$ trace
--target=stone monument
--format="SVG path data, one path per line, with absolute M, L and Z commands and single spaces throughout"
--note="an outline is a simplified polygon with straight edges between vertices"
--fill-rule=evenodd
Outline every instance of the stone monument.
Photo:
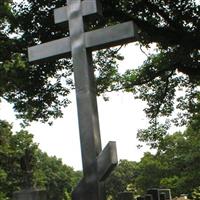
M 171 194 L 171 190 L 169 189 L 151 188 L 153 189 L 149 189 L 147 190 L 147 194 L 148 194 L 152 195 L 152 199 L 155 200 L 170 200 L 172 199 Z
M 79 127 L 81 148 L 83 169 L 83 178 L 73 192 L 72 196 L 73 200 L 103 200 L 105 196 L 104 187 L 104 181 L 117 164 L 116 142 L 109 142 L 106 147 L 102 150 L 96 97 L 96 88 L 93 68 L 92 63 L 92 51 L 123 44 L 136 40 L 137 31 L 136 27 L 132 21 L 88 32 L 85 32 L 84 20 L 86 16 L 101 13 L 101 6 L 99 0 L 67 0 L 67 6 L 55 9 L 54 14 L 55 24 L 67 22 L 68 20 L 70 36 L 28 48 L 29 61 L 32 63 L 38 63 L 51 58 L 60 58 L 72 56 L 73 62 L 75 81 L 76 95 L 78 111 Z
M 13 200 L 47 200 L 46 191 L 34 189 L 26 189 L 18 192 L 14 192 L 13 196 Z
M 120 192 L 118 195 L 118 200 L 134 200 L 133 195 L 133 193 L 131 192 Z
M 21 157 L 20 162 L 21 168 L 23 175 L 21 178 L 21 184 L 23 189 L 21 191 L 15 192 L 13 194 L 13 200 L 46 200 L 46 191 L 33 188 L 33 175 L 34 161 L 34 157 L 32 152 L 28 149 L 26 149 L 24 155 Z

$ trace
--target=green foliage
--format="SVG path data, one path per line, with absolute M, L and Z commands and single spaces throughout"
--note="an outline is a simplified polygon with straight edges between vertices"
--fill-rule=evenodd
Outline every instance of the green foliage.
M 200 166 L 198 161 L 200 155 L 199 150 L 200 146 L 199 139 L 200 141 L 199 126 L 199 121 L 196 119 L 190 123 L 185 132 L 177 132 L 173 134 L 164 136 L 157 144 L 157 150 L 154 155 L 148 152 L 141 158 L 140 162 L 133 162 L 122 160 L 119 165 L 114 171 L 109 178 L 107 184 L 107 193 L 108 199 L 116 199 L 118 192 L 124 191 L 128 191 L 131 185 L 131 190 L 134 194 L 134 196 L 141 195 L 145 194 L 146 190 L 150 188 L 170 188 L 172 192 L 172 197 L 179 196 L 182 194 L 188 194 L 190 198 L 199 199 L 199 177 Z
M 176 125 L 181 125 L 185 124 L 198 113 L 199 109 L 199 61 L 200 56 L 199 52 L 200 44 L 195 42 L 199 34 L 200 22 L 199 12 L 200 6 L 196 1 L 190 0 L 167 1 L 161 0 L 155 1 L 151 0 L 147 1 L 143 0 L 138 1 L 126 0 L 119 0 L 111 1 L 103 0 L 106 18 L 110 19 L 111 14 L 113 21 L 121 21 L 132 20 L 137 24 L 140 29 L 140 43 L 147 47 L 152 43 L 157 43 L 157 54 L 149 56 L 145 63 L 137 69 L 129 70 L 122 75 L 121 80 L 121 89 L 136 94 L 136 98 L 140 99 L 147 102 L 147 107 L 145 111 L 150 122 L 150 127 L 146 130 L 141 130 L 139 136 L 144 141 L 152 143 L 160 139 L 160 136 L 166 134 L 166 129 L 160 130 L 162 126 L 168 126 L 168 124 L 158 125 L 159 117 L 169 117 L 175 109 L 181 112 L 177 116 L 173 121 Z M 178 89 L 183 91 L 180 96 L 176 96 Z M 150 134 L 156 136 L 157 132 L 159 136 L 151 138 Z
M 149 187 L 158 187 L 171 188 L 174 196 L 177 196 L 181 194 L 186 193 L 191 196 L 193 189 L 199 186 L 199 174 L 200 166 L 198 160 L 200 155 L 199 150 L 199 130 L 197 126 L 196 127 L 197 121 L 195 120 L 190 123 L 190 125 L 184 133 L 179 132 L 163 137 L 163 139 L 158 142 L 157 151 L 156 155 L 150 155 L 148 154 L 144 156 L 138 166 L 141 171 L 142 176 L 139 176 L 136 180 L 136 185 L 140 183 L 140 187 L 148 188 Z
M 16 152 L 13 150 L 15 150 L 11 144 L 12 131 L 11 130 L 11 125 L 6 122 L 2 121 L 0 121 L 0 167 L 1 176 L 0 177 L 1 178 L 0 185 L 0 190 L 3 196 L 11 196 L 13 191 L 18 189 L 19 181 L 20 180 L 15 180 L 15 179 L 18 174 L 16 169 L 17 169 L 19 165 L 16 162 L 16 158 L 12 155 Z
M 195 200 L 199 200 L 200 198 L 200 186 L 199 186 L 193 190 L 192 195 L 192 199 Z
M 169 66 L 173 65 L 172 63 L 177 62 L 177 58 L 171 58 L 170 53 L 166 56 L 164 52 L 159 54 L 151 57 L 145 62 L 143 66 L 138 69 L 133 70 L 134 78 L 130 79 L 132 76 L 132 72 L 126 73 L 124 77 L 125 81 L 124 82 L 125 87 L 128 90 L 135 85 L 133 92 L 137 95 L 135 97 L 147 102 L 147 107 L 145 110 L 146 114 L 149 119 L 150 125 L 148 129 L 141 130 L 138 134 L 139 140 L 149 142 L 153 144 L 160 140 L 166 134 L 171 122 L 178 126 L 183 126 L 191 119 L 198 115 L 199 109 L 199 96 L 198 81 L 198 77 L 192 79 L 182 73 L 178 72 L 176 67 L 171 71 L 168 70 Z M 174 111 L 178 112 L 177 117 L 170 119 L 170 117 Z M 129 80 L 129 85 L 125 85 L 127 76 Z M 164 121 L 164 123 L 160 125 L 160 121 Z M 186 56 L 182 55 L 181 58 Z
M 110 92 L 114 90 L 118 90 L 119 85 L 120 75 L 118 71 L 118 66 L 117 61 L 120 61 L 124 59 L 118 52 L 119 52 L 120 48 L 118 49 L 113 49 L 108 49 L 99 51 L 95 54 L 94 65 L 96 72 L 96 77 L 97 91 L 97 95 L 104 94 L 108 92 Z
M 70 102 L 67 98 L 69 91 L 75 87 L 71 77 L 73 71 L 71 61 L 64 59 L 57 61 L 52 61 L 37 65 L 30 65 L 27 61 L 27 47 L 59 38 L 68 35 L 68 32 L 61 27 L 54 24 L 53 15 L 53 9 L 56 7 L 60 7 L 65 4 L 65 1 L 43 1 L 39 0 L 35 1 L 28 0 L 26 3 L 16 4 L 12 4 L 12 16 L 15 20 L 6 23 L 6 31 L 4 40 L 0 40 L 0 64 L 1 68 L 0 73 L 0 77 L 2 77 L 0 84 L 0 95 L 9 102 L 14 104 L 14 108 L 17 113 L 17 117 L 24 119 L 24 124 L 34 120 L 39 120 L 51 123 L 54 118 L 62 117 L 62 108 L 67 106 Z M 121 56 L 117 55 L 116 50 L 107 50 L 98 52 L 95 67 L 97 70 L 98 94 L 108 91 L 112 91 L 115 84 L 114 83 L 118 81 L 117 67 L 116 60 L 122 60 Z M 5 27 L 2 27 L 2 31 L 4 31 Z
M 175 109 L 179 109 L 180 113 L 175 121 L 177 125 L 185 124 L 189 118 L 198 113 L 199 107 L 199 93 L 198 89 L 199 81 L 199 35 L 200 25 L 199 12 L 200 6 L 196 4 L 193 0 L 164 1 L 142 0 L 138 1 L 128 0 L 102 0 L 103 7 L 104 19 L 88 25 L 88 29 L 98 28 L 118 22 L 133 20 L 138 26 L 140 30 L 139 40 L 140 44 L 147 47 L 152 43 L 156 43 L 157 47 L 158 53 L 149 57 L 145 63 L 137 69 L 129 70 L 123 74 L 119 74 L 118 69 L 117 60 L 122 60 L 116 49 L 99 51 L 96 55 L 95 66 L 97 78 L 97 94 L 99 95 L 106 92 L 122 90 L 128 92 L 133 92 L 137 98 L 147 102 L 147 107 L 145 111 L 150 120 L 150 126 L 148 130 L 152 132 L 156 129 L 158 122 L 157 118 L 170 116 Z M 53 8 L 65 5 L 65 0 L 60 1 L 38 0 L 33 1 L 29 0 L 16 5 L 10 3 L 5 0 L 1 3 L 0 10 L 0 19 L 3 23 L 0 27 L 0 64 L 1 68 L 0 73 L 1 80 L 0 85 L 0 95 L 9 102 L 14 104 L 14 108 L 17 112 L 19 118 L 25 119 L 25 122 L 36 120 L 40 120 L 44 122 L 51 122 L 53 118 L 62 117 L 61 108 L 66 106 L 70 103 L 67 96 L 74 85 L 71 79 L 73 71 L 71 61 L 64 59 L 54 62 L 50 61 L 39 65 L 30 65 L 27 61 L 27 47 L 44 42 L 60 38 L 69 34 L 68 30 L 54 24 L 53 17 Z M 175 99 L 177 88 L 186 91 L 185 94 Z M 161 135 L 165 135 L 164 131 Z
M 35 185 L 40 188 L 45 188 L 47 192 L 47 198 L 51 200 L 58 199 L 69 200 L 73 187 L 74 188 L 81 177 L 79 173 L 74 171 L 72 168 L 67 166 L 62 163 L 61 159 L 57 159 L 56 157 L 50 157 L 45 153 L 40 152 L 42 151 L 38 151 L 37 154 L 38 161 L 37 162 L 37 169 L 35 175 Z
M 61 160 L 54 157 L 50 157 L 45 153 L 41 152 L 38 148 L 37 144 L 33 143 L 33 136 L 26 131 L 23 130 L 13 135 L 12 126 L 8 123 L 4 121 L 0 121 L 0 192 L 0 199 L 5 200 L 7 199 L 10 200 L 12 195 L 14 191 L 17 191 L 26 187 L 35 187 L 40 189 L 44 189 L 47 191 L 48 199 L 51 200 L 56 200 L 54 199 L 62 200 L 64 199 L 69 200 L 73 188 L 77 183 L 81 176 L 81 172 L 75 172 L 72 168 L 67 166 L 63 164 Z M 27 166 L 23 166 L 24 160 L 26 165 Z
M 106 190 L 107 198 L 116 200 L 119 192 L 129 191 L 135 193 L 133 194 L 137 194 L 137 189 L 136 191 L 135 183 L 134 179 L 135 179 L 137 175 L 136 166 L 136 162 L 133 162 L 125 160 L 121 160 L 119 164 L 116 168 L 112 173 L 106 182 Z
M 177 132 L 171 135 L 164 136 L 157 144 L 157 151 L 154 155 L 146 152 L 140 162 L 133 162 L 125 160 L 121 160 L 119 164 L 110 176 L 106 182 L 106 186 L 107 198 L 115 200 L 119 192 L 128 191 L 133 192 L 135 196 L 144 194 L 147 189 L 156 187 L 161 188 L 171 188 L 173 196 L 178 196 L 184 192 L 197 199 L 198 197 L 198 190 L 200 179 L 200 166 L 198 161 L 200 158 L 199 148 L 200 143 L 199 124 L 197 119 L 194 119 L 190 124 L 185 132 Z M 61 160 L 54 157 L 50 157 L 45 153 L 41 152 L 36 144 L 32 140 L 32 136 L 27 132 L 22 130 L 16 134 L 13 134 L 11 125 L 4 121 L 0 121 L 0 192 L 0 198 L 9 200 L 11 198 L 13 191 L 21 190 L 24 186 L 24 177 L 26 173 L 21 165 L 21 159 L 27 154 L 27 148 L 33 157 L 29 166 L 31 170 L 31 180 L 32 186 L 37 188 L 46 189 L 49 200 L 60 199 L 71 200 L 71 193 L 73 189 L 82 176 L 82 172 L 76 172 L 70 167 L 63 164 Z
M 143 192 L 146 187 L 156 187 L 163 186 L 172 188 L 175 194 L 190 192 L 199 185 L 199 166 L 197 160 L 199 160 L 199 84 L 200 69 L 199 62 L 199 41 L 200 19 L 199 13 L 200 7 L 192 0 L 183 0 L 171 1 L 159 0 L 155 1 L 151 0 L 102 0 L 105 19 L 88 25 L 89 29 L 102 27 L 106 25 L 129 20 L 133 20 L 138 26 L 140 30 L 139 39 L 140 44 L 147 47 L 152 43 L 156 43 L 158 54 L 149 56 L 145 63 L 137 69 L 129 70 L 123 74 L 118 73 L 117 61 L 123 58 L 117 53 L 117 49 L 100 51 L 96 53 L 95 65 L 97 81 L 97 94 L 120 90 L 134 93 L 135 97 L 147 102 L 147 107 L 145 111 L 150 122 L 149 128 L 138 132 L 138 136 L 141 141 L 146 142 L 157 148 L 157 155 L 146 154 L 139 164 L 130 171 L 130 177 L 136 177 L 134 182 L 123 174 L 123 170 L 130 167 L 127 163 L 120 170 L 121 163 L 118 168 L 119 172 L 113 175 L 113 181 L 120 191 L 127 190 L 132 183 L 131 188 L 136 188 L 138 192 Z M 63 37 L 69 35 L 68 31 L 53 23 L 53 8 L 65 5 L 65 0 L 60 1 L 54 0 L 28 0 L 17 6 L 7 0 L 2 0 L 0 4 L 0 96 L 9 102 L 14 104 L 14 108 L 18 113 L 18 118 L 22 118 L 26 121 L 40 120 L 44 122 L 50 122 L 53 118 L 62 117 L 61 108 L 67 106 L 70 102 L 66 97 L 74 86 L 71 77 L 73 71 L 71 61 L 64 59 L 54 62 L 50 61 L 39 65 L 30 65 L 27 61 L 27 47 Z M 33 165 L 33 184 L 51 189 L 56 188 L 55 194 L 67 197 L 77 179 L 70 179 L 73 173 L 56 158 L 49 158 L 37 150 L 36 146 L 27 132 L 21 131 L 15 137 L 11 130 L 11 125 L 1 121 L 0 126 L 0 185 L 0 197 L 10 196 L 14 190 L 20 189 L 23 181 L 20 177 L 22 173 L 19 161 L 24 155 L 26 149 L 30 148 L 38 163 L 38 170 Z M 189 118 L 191 124 L 185 133 L 176 133 L 171 136 L 166 135 L 170 124 L 168 120 L 161 124 L 160 123 L 165 117 L 169 118 L 174 110 L 180 111 L 177 118 L 172 121 L 177 125 L 187 124 Z M 110 191 L 114 199 L 114 186 L 111 186 Z M 116 176 L 122 178 L 118 184 Z M 66 172 L 70 177 L 63 175 L 62 171 Z M 53 193 L 49 193 L 49 198 L 53 198 Z M 41 160 L 46 163 L 44 167 Z M 58 177 L 56 171 L 59 171 Z
M 199 50 L 200 45 L 199 41 L 200 19 L 199 13 L 200 7 L 194 0 L 180 0 L 174 1 L 156 0 L 140 0 L 136 1 L 130 0 L 102 0 L 104 19 L 86 24 L 89 30 L 102 27 L 129 20 L 133 20 L 139 27 L 139 44 L 147 47 L 152 43 L 156 43 L 157 47 L 157 54 L 149 56 L 142 66 L 140 66 L 136 69 L 131 69 L 122 74 L 118 72 L 117 60 L 123 60 L 116 49 L 108 49 L 97 52 L 95 58 L 95 65 L 97 81 L 97 93 L 98 95 L 113 91 L 122 91 L 135 93 L 135 97 L 147 102 L 147 107 L 145 110 L 150 123 L 149 128 L 139 131 L 138 136 L 141 141 L 150 143 L 154 149 L 166 134 L 171 122 L 177 125 L 185 125 L 190 119 L 199 118 L 199 78 L 200 74 L 199 59 L 200 55 Z M 39 120 L 50 123 L 54 118 L 62 117 L 62 108 L 67 106 L 70 102 L 67 97 L 74 85 L 71 76 L 73 72 L 71 60 L 64 59 L 56 61 L 51 61 L 36 65 L 30 65 L 27 61 L 27 47 L 60 38 L 69 35 L 68 30 L 54 24 L 53 17 L 53 9 L 64 5 L 66 1 L 48 0 L 28 0 L 24 3 L 18 4 L 3 0 L 0 5 L 0 96 L 13 104 L 18 117 L 24 119 L 25 123 L 35 120 Z M 169 118 L 175 110 L 179 112 L 176 118 L 170 121 Z

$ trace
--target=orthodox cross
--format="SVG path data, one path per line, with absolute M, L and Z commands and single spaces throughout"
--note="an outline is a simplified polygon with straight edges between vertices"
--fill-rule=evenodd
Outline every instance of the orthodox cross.
M 84 25 L 84 17 L 92 15 L 101 12 L 101 7 L 98 0 L 67 0 L 67 6 L 62 7 L 54 10 L 54 18 L 56 24 L 66 22 L 68 21 L 70 36 L 28 48 L 29 61 L 35 63 L 41 62 L 50 58 L 59 58 L 72 56 L 73 62 L 75 81 L 76 95 L 78 111 L 79 127 L 81 148 L 83 169 L 83 178 L 73 192 L 73 200 L 104 200 L 104 181 L 117 163 L 116 142 L 109 142 L 106 147 L 102 150 L 96 97 L 96 88 L 94 75 L 94 71 L 92 65 L 92 51 L 123 44 L 136 40 L 137 29 L 132 21 L 88 32 L 85 32 Z

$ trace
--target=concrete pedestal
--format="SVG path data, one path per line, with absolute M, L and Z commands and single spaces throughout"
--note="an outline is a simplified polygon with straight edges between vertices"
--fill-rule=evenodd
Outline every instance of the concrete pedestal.
M 46 193 L 46 191 L 42 190 L 33 189 L 29 189 L 27 190 L 23 190 L 18 192 L 14 192 L 13 196 L 13 200 L 47 200 Z

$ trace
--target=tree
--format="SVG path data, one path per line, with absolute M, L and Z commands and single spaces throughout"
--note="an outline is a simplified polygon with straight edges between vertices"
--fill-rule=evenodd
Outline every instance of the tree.
M 153 42 L 157 44 L 158 53 L 149 57 L 143 65 L 137 69 L 127 71 L 122 77 L 122 90 L 135 93 L 136 97 L 147 102 L 147 107 L 145 111 L 150 122 L 150 126 L 149 129 L 140 131 L 139 137 L 143 141 L 148 141 L 152 142 L 166 134 L 166 130 L 169 126 L 168 121 L 163 125 L 159 125 L 159 118 L 164 116 L 169 117 L 176 108 L 181 112 L 174 121 L 176 125 L 182 125 L 198 113 L 199 103 L 199 92 L 198 88 L 199 82 L 199 50 L 200 44 L 195 42 L 199 34 L 200 18 L 198 13 L 200 7 L 196 2 L 191 0 L 177 1 L 166 1 L 160 0 L 156 1 L 150 0 L 146 1 L 142 0 L 138 1 L 124 1 L 112 1 L 112 6 L 108 7 L 112 13 L 114 19 L 118 19 L 118 21 L 128 20 L 132 19 L 137 24 L 141 31 L 140 36 L 140 43 L 147 46 Z M 177 89 L 186 91 L 176 98 Z M 108 18 L 110 13 L 108 11 Z
M 106 25 L 129 20 L 133 20 L 138 25 L 140 32 L 138 39 L 141 45 L 146 46 L 152 43 L 157 43 L 158 54 L 150 56 L 144 64 L 137 69 L 129 70 L 123 74 L 119 74 L 116 59 L 121 59 L 116 50 L 111 51 L 107 49 L 106 54 L 100 53 L 95 67 L 97 71 L 98 94 L 120 90 L 136 94 L 136 97 L 147 102 L 146 112 L 150 122 L 150 127 L 147 131 L 152 133 L 156 128 L 160 130 L 168 125 L 159 126 L 157 117 L 170 116 L 175 108 L 183 111 L 175 122 L 182 125 L 187 122 L 187 118 L 198 113 L 199 103 L 198 99 L 199 93 L 198 89 L 199 81 L 199 25 L 200 27 L 199 12 L 200 6 L 193 0 L 179 0 L 175 1 L 153 0 L 140 0 L 136 1 L 130 0 L 102 0 L 104 15 L 104 19 L 95 21 L 92 25 L 88 24 L 89 29 L 102 27 Z M 68 35 L 68 31 L 58 26 L 53 23 L 53 8 L 61 6 L 65 4 L 65 0 L 59 1 L 44 1 L 40 0 L 32 1 L 28 0 L 27 2 L 13 7 L 12 16 L 8 18 L 13 20 L 6 21 L 7 30 L 0 28 L 6 38 L 1 45 L 1 62 L 2 89 L 1 96 L 9 102 L 14 103 L 14 108 L 18 113 L 18 117 L 23 118 L 29 121 L 36 120 L 41 120 L 45 122 L 58 117 L 62 116 L 61 108 L 68 105 L 69 101 L 66 97 L 74 86 L 71 77 L 73 70 L 70 60 L 63 59 L 59 61 L 51 62 L 47 62 L 37 65 L 31 65 L 27 63 L 27 47 L 43 42 L 50 41 Z M 185 94 L 177 98 L 178 104 L 174 103 L 177 88 L 185 90 Z M 13 38 L 9 37 L 11 33 L 20 33 L 17 37 Z M 167 132 L 158 132 L 158 134 L 164 134 Z M 0 18 L 4 19 L 5 15 Z
M 157 177 L 157 187 L 163 187 L 172 189 L 172 194 L 177 196 L 181 194 L 186 193 L 191 196 L 193 190 L 199 188 L 199 170 L 200 166 L 197 161 L 200 155 L 199 150 L 199 130 L 197 124 L 197 120 L 193 120 L 187 128 L 183 133 L 179 132 L 173 133 L 175 134 L 165 136 L 158 144 L 157 152 L 147 163 L 157 163 L 158 169 L 154 165 L 153 169 L 150 169 L 147 164 L 143 162 L 144 157 L 139 164 L 144 163 L 145 168 L 151 171 L 151 179 L 155 180 Z M 148 176 L 143 172 L 142 174 L 144 175 L 143 180 L 146 184 L 149 182 L 147 178 Z M 154 174 L 154 170 L 156 173 Z
M 67 35 L 68 34 L 53 23 L 53 13 L 51 12 L 55 6 L 59 7 L 65 3 L 65 1 L 51 1 L 47 2 L 39 1 L 27 1 L 27 4 L 23 3 L 19 5 L 13 5 L 13 14 L 16 24 L 9 24 L 10 28 L 6 35 L 11 43 L 8 47 L 3 44 L 2 45 L 7 51 L 2 52 L 3 56 L 1 57 L 2 67 L 2 77 L 6 77 L 6 81 L 2 82 L 3 90 L 1 96 L 9 102 L 14 104 L 14 108 L 18 113 L 19 118 L 25 119 L 25 123 L 34 120 L 40 120 L 44 122 L 50 121 L 54 118 L 61 117 L 62 115 L 61 108 L 66 106 L 70 103 L 67 96 L 72 88 L 74 88 L 71 77 L 72 71 L 72 65 L 70 60 L 63 59 L 59 61 L 51 62 L 47 62 L 40 65 L 30 65 L 27 61 L 27 47 L 43 42 L 56 39 Z M 114 52 L 107 51 L 102 51 L 101 57 L 106 57 L 103 62 L 107 67 L 103 66 L 103 69 L 98 70 L 101 77 L 98 81 L 99 85 L 99 93 L 105 90 L 117 79 L 112 76 L 116 76 L 116 63 L 113 59 L 113 56 L 122 59 Z M 17 36 L 11 39 L 9 36 L 10 32 L 18 34 Z M 99 68 L 98 64 L 101 63 L 97 61 L 96 68 Z M 9 88 L 5 87 L 9 82 Z M 112 81 L 108 80 L 110 76 Z M 100 52 L 97 56 L 100 56 Z
M 117 196 L 119 192 L 129 191 L 135 193 L 133 194 L 137 194 L 137 191 L 135 185 L 135 179 L 137 175 L 136 166 L 136 162 L 129 161 L 125 160 L 121 160 L 119 164 L 111 174 L 109 178 L 107 179 L 106 184 L 106 190 L 107 198 L 109 199 L 113 199 L 113 200 L 117 199 Z
M 40 189 L 44 189 L 47 191 L 48 199 L 52 200 L 56 199 L 61 200 L 69 200 L 72 191 L 75 186 L 80 179 L 82 174 L 79 172 L 75 172 L 72 168 L 68 166 L 63 164 L 61 160 L 55 157 L 50 157 L 45 153 L 44 153 L 39 150 L 38 145 L 33 142 L 33 136 L 26 131 L 22 130 L 14 134 L 12 131 L 12 126 L 8 123 L 4 121 L 0 121 L 0 199 L 5 200 L 10 200 L 14 192 L 23 189 L 27 187 L 35 187 Z
M 25 154 L 27 150 L 28 149 L 34 157 L 35 152 L 37 148 L 37 145 L 33 143 L 32 138 L 33 136 L 29 134 L 25 131 L 21 131 L 14 135 L 12 131 L 12 126 L 8 123 L 4 121 L 0 121 L 0 144 L 1 142 L 0 151 L 0 186 L 0 190 L 3 195 L 8 198 L 10 198 L 11 197 L 13 192 L 19 190 L 19 189 L 24 187 L 24 184 L 27 177 L 26 171 L 23 170 L 21 164 L 21 160 L 22 158 Z M 36 160 L 33 159 L 33 166 L 31 166 L 31 172 L 29 181 L 33 181 L 33 175 L 34 165 L 36 164 Z
M 199 141 L 200 137 L 199 132 L 199 118 L 195 117 L 190 123 L 187 128 L 184 132 L 176 132 L 172 134 L 161 137 L 157 142 L 157 147 L 156 151 L 153 156 L 150 152 L 145 153 L 143 157 L 139 163 L 137 163 L 136 172 L 135 185 L 137 189 L 140 193 L 144 193 L 148 188 L 170 188 L 174 197 L 183 194 L 188 194 L 190 198 L 198 198 L 199 192 L 199 174 L 200 166 L 198 161 L 200 155 L 199 151 L 200 145 Z
M 138 176 L 136 177 L 135 182 L 136 186 L 140 192 L 140 194 L 145 194 L 146 190 L 150 188 L 159 188 L 160 186 L 160 180 L 163 174 L 163 166 L 162 164 L 156 156 L 151 154 L 152 153 L 146 152 L 140 162 L 138 163 L 137 168 L 137 172 Z
M 11 153 L 11 149 L 9 144 L 11 135 L 12 134 L 10 129 L 11 127 L 8 123 L 1 121 L 0 124 L 1 129 L 0 130 L 0 192 L 0 196 L 3 200 L 5 198 L 6 200 L 6 195 L 10 193 L 10 188 L 9 184 L 5 184 L 5 183 L 9 183 L 7 182 L 9 174 L 8 161 L 9 156 Z
M 192 193 L 192 199 L 197 200 L 199 200 L 200 198 L 200 191 L 199 193 L 200 187 L 198 187 L 194 189 Z
M 38 188 L 42 188 L 46 189 L 47 193 L 47 198 L 50 200 L 58 199 L 61 200 L 70 200 L 73 189 L 81 178 L 82 176 L 81 172 L 76 172 L 70 167 L 63 164 L 61 159 L 57 159 L 54 155 L 54 157 L 50 157 L 45 153 L 40 152 L 42 151 L 38 151 L 37 154 L 37 168 L 35 172 L 35 184 Z

